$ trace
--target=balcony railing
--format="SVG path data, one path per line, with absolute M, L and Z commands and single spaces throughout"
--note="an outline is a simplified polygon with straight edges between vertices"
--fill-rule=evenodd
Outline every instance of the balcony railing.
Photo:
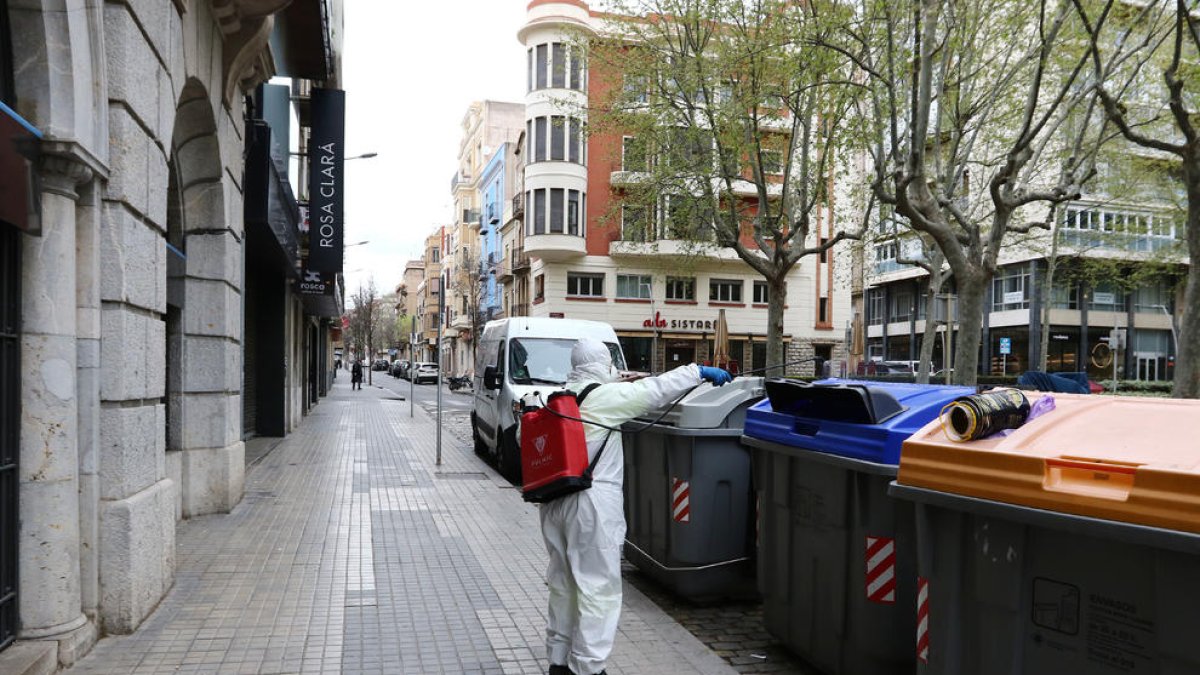
M 528 270 L 530 266 L 530 257 L 524 251 L 523 247 L 515 247 L 511 252 L 506 262 L 508 269 L 513 273 Z

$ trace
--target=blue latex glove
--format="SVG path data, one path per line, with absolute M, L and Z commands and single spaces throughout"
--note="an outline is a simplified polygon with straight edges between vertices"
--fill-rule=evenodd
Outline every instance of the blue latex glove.
M 718 387 L 729 382 L 733 379 L 731 374 L 725 370 L 720 368 L 707 366 L 699 366 L 700 376 L 703 381 L 707 381 Z

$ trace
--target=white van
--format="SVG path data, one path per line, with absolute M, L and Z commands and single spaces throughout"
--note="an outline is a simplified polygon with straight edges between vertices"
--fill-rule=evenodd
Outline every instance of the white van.
M 490 462 L 510 481 L 520 482 L 520 451 L 515 438 L 521 397 L 537 390 L 544 399 L 552 392 L 562 388 L 571 369 L 570 354 L 576 340 L 586 337 L 598 340 L 608 345 L 613 357 L 614 366 L 619 370 L 625 370 L 625 361 L 615 332 L 610 325 L 595 321 L 526 317 L 516 317 L 491 321 L 485 325 L 477 348 L 474 405 L 471 420 L 476 453 Z

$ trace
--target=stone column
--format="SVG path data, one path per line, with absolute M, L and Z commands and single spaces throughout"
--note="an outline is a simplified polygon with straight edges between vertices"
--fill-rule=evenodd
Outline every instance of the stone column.
M 91 179 L 92 171 L 82 163 L 61 155 L 44 157 L 41 175 L 43 236 L 25 238 L 22 289 L 23 318 L 21 395 L 22 399 L 20 503 L 22 518 L 19 554 L 21 638 L 68 640 L 91 626 L 81 609 L 78 471 L 78 427 L 76 315 L 76 186 Z
M 78 433 L 81 557 L 80 563 L 82 608 L 85 614 L 94 619 L 99 605 L 98 517 L 99 499 L 100 379 L 101 309 L 100 292 L 100 208 L 98 183 L 93 182 L 89 189 L 81 190 L 76 209 L 76 302 Z

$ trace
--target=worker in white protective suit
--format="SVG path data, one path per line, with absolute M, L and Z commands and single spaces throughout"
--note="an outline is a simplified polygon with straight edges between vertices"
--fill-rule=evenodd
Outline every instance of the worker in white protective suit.
M 604 672 L 617 629 L 622 599 L 620 560 L 626 529 L 623 508 L 623 451 L 621 434 L 590 424 L 584 424 L 590 462 L 604 446 L 594 470 L 590 489 L 572 493 L 541 506 L 542 531 L 549 556 L 547 579 L 549 594 L 547 645 L 551 675 L 591 675 Z M 582 339 L 574 345 L 571 355 L 572 369 L 565 387 L 578 395 L 590 383 L 602 383 L 587 395 L 581 407 L 581 418 L 614 428 L 674 401 L 705 380 L 719 386 L 732 379 L 729 373 L 719 368 L 685 365 L 658 376 L 619 383 L 607 345 L 592 339 Z

